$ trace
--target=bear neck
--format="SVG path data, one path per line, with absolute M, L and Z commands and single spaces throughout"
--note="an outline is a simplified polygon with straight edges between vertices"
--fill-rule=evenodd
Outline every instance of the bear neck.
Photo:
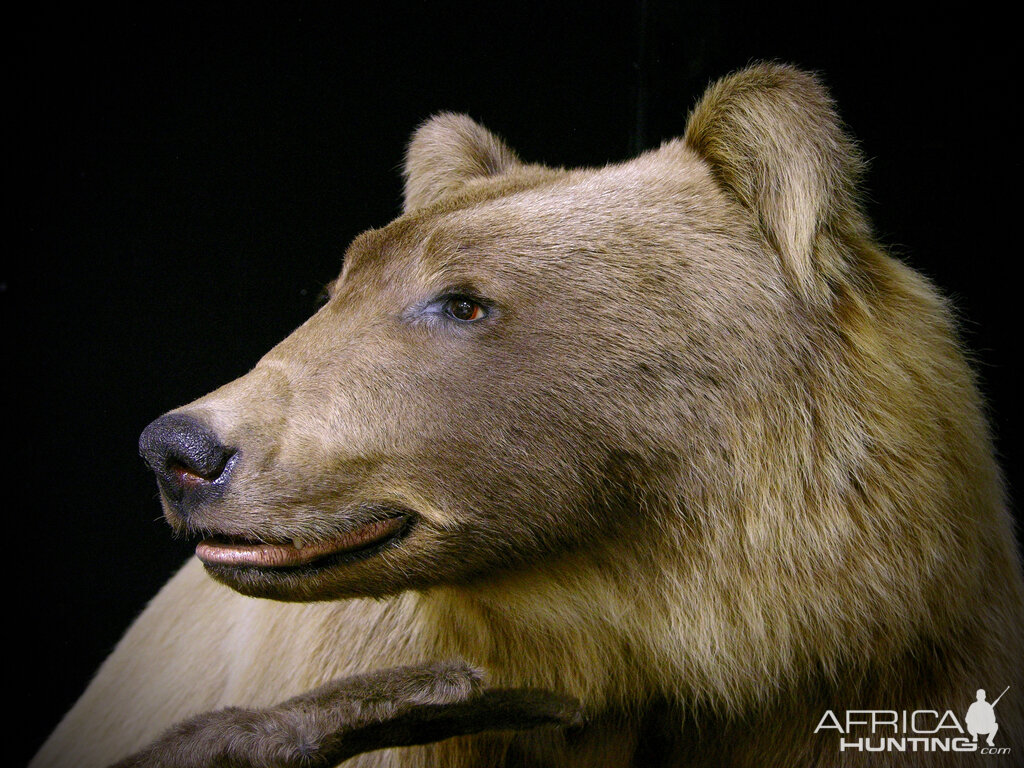
M 815 632 L 820 616 L 800 614 L 799 606 L 820 600 L 812 591 L 785 607 L 767 598 L 789 590 L 768 573 L 738 589 L 734 564 L 723 568 L 711 548 L 701 557 L 695 548 L 666 547 L 660 552 L 625 545 L 564 556 L 540 575 L 536 569 L 523 569 L 477 584 L 437 588 L 417 595 L 412 610 L 422 651 L 428 658 L 463 658 L 486 669 L 492 685 L 503 687 L 538 687 L 571 693 L 593 711 L 638 712 L 637 701 L 647 701 L 727 729 L 730 721 L 782 710 L 797 721 L 834 707 L 894 709 L 959 705 L 962 690 L 972 694 L 978 687 L 966 671 L 985 667 L 995 686 L 1020 682 L 1021 638 L 996 631 L 1001 613 L 1015 613 L 1020 623 L 1020 599 L 1009 601 L 995 584 L 984 585 L 972 610 L 946 615 L 941 627 L 931 620 L 907 624 L 905 616 L 885 627 L 872 616 L 840 637 Z M 990 555 L 1000 560 L 1005 549 L 996 542 Z M 991 569 L 996 572 L 1013 566 L 1002 561 Z

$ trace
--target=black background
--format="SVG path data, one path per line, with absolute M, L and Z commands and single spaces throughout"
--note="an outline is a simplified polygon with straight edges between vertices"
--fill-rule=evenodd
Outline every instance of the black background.
M 1018 413 L 1018 281 L 1021 160 L 1016 26 L 975 4 L 945 17 L 932 6 L 927 18 L 895 5 L 874 13 L 760 5 L 746 8 L 652 2 L 611 4 L 589 2 L 479 6 L 441 3 L 376 4 L 355 11 L 328 4 L 210 4 L 157 11 L 139 3 L 70 9 L 48 6 L 9 26 L 11 208 L 15 233 L 0 283 L 9 368 L 7 494 L 10 588 L 8 656 L 27 728 L 8 739 L 29 755 L 77 695 L 133 617 L 191 551 L 186 542 L 173 542 L 160 516 L 154 482 L 136 453 L 137 434 L 153 418 L 241 374 L 313 310 L 322 286 L 339 271 L 343 248 L 360 230 L 384 224 L 400 210 L 400 163 L 409 132 L 435 110 L 465 111 L 506 138 L 525 160 L 572 166 L 613 162 L 682 132 L 687 112 L 710 80 L 756 59 L 775 58 L 820 71 L 871 162 L 868 202 L 881 239 L 954 298 L 989 401 L 1004 466 L 1018 493 L 1022 445 Z

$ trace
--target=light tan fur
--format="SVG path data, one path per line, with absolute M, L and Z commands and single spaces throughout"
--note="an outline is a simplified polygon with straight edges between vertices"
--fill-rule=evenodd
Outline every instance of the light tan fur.
M 247 496 L 218 513 L 240 532 L 258 524 L 263 535 L 317 537 L 334 525 L 320 510 L 383 498 L 420 515 L 407 544 L 351 571 L 280 597 L 299 600 L 354 593 L 389 597 L 292 604 L 244 597 L 208 579 L 197 562 L 189 562 L 140 617 L 32 765 L 99 767 L 138 748 L 183 716 L 226 704 L 271 704 L 337 676 L 393 665 L 458 657 L 487 669 L 495 685 L 544 687 L 579 697 L 593 717 L 585 733 L 477 736 L 357 757 L 351 766 L 629 765 L 660 739 L 664 765 L 847 765 L 869 758 L 839 751 L 834 736 L 812 733 L 825 709 L 950 709 L 962 716 L 978 688 L 1012 690 L 999 705 L 999 742 L 1024 752 L 1023 591 L 1004 491 L 974 379 L 958 343 L 948 304 L 925 279 L 885 253 L 873 239 L 857 199 L 860 159 L 817 79 L 784 65 L 757 65 L 714 84 L 692 113 L 685 136 L 632 160 L 598 169 L 560 170 L 522 164 L 500 141 L 464 116 L 442 115 L 418 130 L 409 148 L 404 217 L 354 242 L 329 304 L 245 376 L 183 410 L 259 458 L 234 481 Z M 482 354 L 434 329 L 415 345 L 374 313 L 377 306 L 400 306 L 441 274 L 465 276 L 504 308 Z M 896 754 L 892 765 L 969 765 L 980 756 Z M 464 557 L 450 565 L 447 546 Z

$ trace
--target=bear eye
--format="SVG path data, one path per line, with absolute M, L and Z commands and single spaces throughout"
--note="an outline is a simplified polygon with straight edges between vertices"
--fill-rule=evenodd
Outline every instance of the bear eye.
M 452 319 L 462 322 L 472 322 L 482 319 L 487 316 L 487 311 L 479 302 L 464 296 L 453 296 L 444 301 L 442 308 L 445 314 Z

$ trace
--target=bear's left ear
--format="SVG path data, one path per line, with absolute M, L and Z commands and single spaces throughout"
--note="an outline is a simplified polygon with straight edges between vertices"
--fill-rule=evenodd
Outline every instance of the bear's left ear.
M 520 163 L 515 155 L 499 138 L 464 114 L 442 113 L 431 117 L 414 132 L 407 150 L 405 166 L 404 212 L 408 212 L 435 202 L 444 196 L 456 190 L 473 178 L 498 175 Z
M 814 76 L 783 64 L 758 64 L 713 83 L 690 115 L 684 141 L 708 162 L 717 180 L 732 196 L 753 212 L 765 239 L 781 258 L 783 268 L 799 294 L 811 301 L 826 297 L 829 284 L 849 270 L 853 240 L 868 236 L 869 228 L 858 201 L 858 184 L 864 168 L 858 149 L 843 129 L 828 93 Z

